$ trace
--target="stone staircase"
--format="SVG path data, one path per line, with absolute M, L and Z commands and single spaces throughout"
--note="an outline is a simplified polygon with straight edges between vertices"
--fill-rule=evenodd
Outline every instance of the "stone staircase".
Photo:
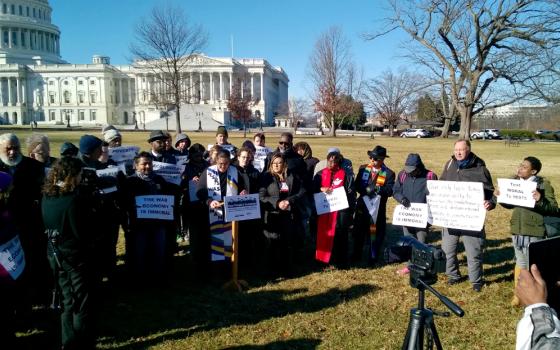
M 215 131 L 219 126 L 224 124 L 218 120 L 223 120 L 228 117 L 229 113 L 222 111 L 214 111 L 212 106 L 208 105 L 190 104 L 185 104 L 181 106 L 181 129 L 185 131 L 197 131 L 199 128 L 199 120 L 202 131 Z M 168 118 L 162 118 L 146 123 L 146 130 L 172 130 L 176 129 L 175 116 L 175 111 L 170 111 Z

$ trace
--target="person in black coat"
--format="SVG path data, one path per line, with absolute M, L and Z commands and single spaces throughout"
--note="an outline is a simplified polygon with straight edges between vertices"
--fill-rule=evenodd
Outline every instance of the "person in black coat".
M 171 164 L 176 164 L 175 155 L 170 151 L 166 150 L 166 142 L 169 142 L 170 135 L 160 130 L 155 130 L 150 133 L 150 135 L 148 139 L 148 143 L 150 143 L 151 148 L 150 152 L 154 161 L 166 163 Z
M 299 223 L 300 219 L 298 210 L 295 209 L 298 202 L 302 199 L 305 194 L 305 188 L 303 183 L 300 178 L 288 172 L 288 166 L 287 161 L 284 155 L 280 153 L 274 153 L 271 158 L 270 165 L 267 172 L 262 175 L 260 183 L 259 195 L 264 213 L 264 228 L 263 233 L 267 242 L 267 248 L 266 255 L 268 258 L 272 274 L 277 272 L 289 273 L 291 269 L 291 264 L 294 229 Z

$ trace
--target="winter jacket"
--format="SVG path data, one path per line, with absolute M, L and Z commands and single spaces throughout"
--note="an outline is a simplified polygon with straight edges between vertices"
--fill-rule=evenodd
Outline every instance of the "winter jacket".
M 415 177 L 407 173 L 403 170 L 398 174 L 393 187 L 393 196 L 396 201 L 400 203 L 405 197 L 412 203 L 426 203 L 426 196 L 429 194 L 427 188 L 427 180 L 437 180 L 437 175 L 429 170 L 425 170 L 420 176 Z

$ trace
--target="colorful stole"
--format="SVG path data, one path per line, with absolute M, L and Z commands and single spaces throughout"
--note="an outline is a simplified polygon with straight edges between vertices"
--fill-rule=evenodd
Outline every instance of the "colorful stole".
M 224 222 L 224 207 L 214 209 L 209 208 L 209 217 L 211 240 L 211 261 L 220 261 L 232 257 L 232 222 Z M 219 174 L 216 164 L 207 168 L 207 184 L 208 198 L 213 200 L 222 201 Z M 237 181 L 238 177 L 237 169 L 233 166 L 230 166 L 227 171 L 227 185 L 226 196 L 237 195 L 238 191 Z
M 329 263 L 331 256 L 335 233 L 337 218 L 337 211 L 328 213 L 318 216 L 317 229 L 316 260 L 320 261 L 327 264 Z M 345 173 L 343 169 L 337 169 L 331 183 L 331 175 L 332 171 L 326 168 L 321 172 L 322 181 L 321 179 L 321 187 L 330 187 L 333 189 L 344 186 Z
M 373 171 L 373 164 L 371 163 L 365 167 L 363 175 L 361 180 L 364 187 L 368 185 L 370 177 L 372 177 L 375 184 L 376 188 L 381 187 L 385 184 L 387 173 L 387 167 L 383 164 L 377 172 Z M 376 225 L 372 218 L 369 229 L 370 237 L 370 254 L 371 258 L 375 259 L 376 257 L 375 247 L 376 235 Z

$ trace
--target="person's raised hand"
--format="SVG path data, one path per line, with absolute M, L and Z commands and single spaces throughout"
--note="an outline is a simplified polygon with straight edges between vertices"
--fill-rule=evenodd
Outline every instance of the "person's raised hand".
M 546 303 L 547 295 L 547 291 L 546 284 L 541 275 L 535 263 L 530 267 L 531 271 L 523 269 L 521 270 L 515 290 L 515 292 L 522 304 L 527 306 L 538 303 Z

